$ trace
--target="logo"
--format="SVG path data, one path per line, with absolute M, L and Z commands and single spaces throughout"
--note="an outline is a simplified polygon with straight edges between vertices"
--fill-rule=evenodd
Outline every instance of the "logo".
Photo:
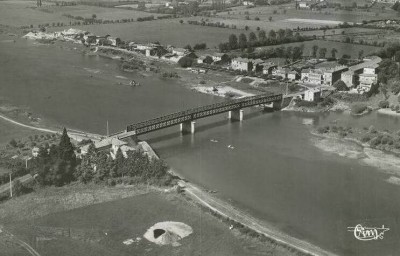
M 384 237 L 384 232 L 391 230 L 383 225 L 379 228 L 380 227 L 365 227 L 360 224 L 359 224 L 354 227 L 349 227 L 347 228 L 349 232 L 353 232 L 355 238 L 361 241 L 365 241 L 376 240 L 380 239 L 381 241 Z

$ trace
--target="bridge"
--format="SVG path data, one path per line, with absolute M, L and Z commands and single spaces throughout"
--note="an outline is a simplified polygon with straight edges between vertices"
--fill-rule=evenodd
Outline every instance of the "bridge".
M 259 105 L 263 105 L 272 104 L 274 108 L 280 108 L 283 100 L 283 94 L 263 94 L 224 102 L 223 102 L 190 109 L 166 115 L 134 124 L 128 125 L 125 131 L 111 135 L 112 137 L 116 137 L 120 139 L 137 136 L 179 124 L 181 132 L 186 133 L 194 133 L 195 129 L 195 120 L 219 114 L 228 112 L 228 118 L 232 120 L 243 121 L 243 108 Z

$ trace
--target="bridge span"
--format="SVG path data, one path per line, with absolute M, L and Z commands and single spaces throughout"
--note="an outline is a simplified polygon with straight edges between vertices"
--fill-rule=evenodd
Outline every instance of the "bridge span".
M 263 94 L 224 102 L 223 102 L 190 109 L 166 115 L 134 124 L 128 125 L 125 131 L 111 135 L 112 137 L 116 137 L 120 139 L 144 134 L 179 124 L 180 128 L 183 133 L 194 133 L 195 129 L 195 120 L 223 113 L 228 112 L 228 118 L 232 120 L 243 121 L 243 108 L 259 105 L 270 104 L 272 103 L 274 108 L 279 109 L 281 106 L 283 99 L 283 94 Z

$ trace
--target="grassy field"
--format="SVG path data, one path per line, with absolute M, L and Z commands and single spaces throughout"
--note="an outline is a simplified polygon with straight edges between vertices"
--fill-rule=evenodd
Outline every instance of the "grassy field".
M 117 256 L 130 255 L 239 255 L 293 255 L 287 250 L 256 241 L 238 234 L 236 230 L 229 230 L 228 226 L 217 219 L 181 197 L 173 193 L 166 193 L 150 192 L 132 197 L 65 211 L 60 211 L 40 217 L 11 224 L 5 225 L 7 229 L 35 247 L 42 256 L 59 254 L 64 256 L 97 255 Z M 16 211 L 24 204 L 24 213 L 35 208 L 34 213 L 44 209 L 48 212 L 55 203 L 58 210 L 63 203 L 69 203 L 72 199 L 85 203 L 85 197 L 90 201 L 90 194 L 97 198 L 109 193 L 116 195 L 116 189 L 122 194 L 127 194 L 127 189 L 120 188 L 88 189 L 76 189 L 67 193 L 66 189 L 58 188 L 55 194 L 51 193 L 50 199 L 40 198 L 45 194 L 29 195 L 16 199 L 4 206 L 11 207 Z M 185 223 L 193 228 L 193 233 L 180 241 L 181 246 L 177 247 L 155 245 L 144 239 L 143 235 L 147 229 L 156 223 L 164 221 L 176 221 Z M 123 245 L 123 241 L 130 238 L 141 238 L 141 240 L 130 245 Z M 13 213 L 8 208 L 0 217 Z M 37 201 L 30 204 L 29 199 Z M 58 200 L 57 204 L 52 200 Z M 32 243 L 36 240 L 41 242 Z
M 194 45 L 195 44 L 205 42 L 208 47 L 216 47 L 219 43 L 227 41 L 230 34 L 239 32 L 236 30 L 211 27 L 207 27 L 184 24 L 180 24 L 178 20 L 155 20 L 156 21 L 126 23 L 124 24 L 106 24 L 100 26 L 96 25 L 80 26 L 75 28 L 77 28 L 88 31 L 98 35 L 104 35 L 109 34 L 116 37 L 119 37 L 123 40 L 129 40 L 143 43 L 159 41 L 161 44 L 168 45 L 168 44 L 182 47 L 188 44 Z M 56 28 L 52 28 L 52 30 L 57 30 Z
M 135 20 L 140 17 L 144 17 L 152 15 L 156 17 L 161 15 L 147 13 L 147 12 L 117 8 L 107 8 L 94 6 L 80 5 L 75 6 L 50 6 L 45 9 L 54 14 L 60 15 L 65 14 L 70 14 L 74 16 L 79 16 L 87 18 L 91 18 L 93 14 L 96 14 L 97 19 L 110 20 L 122 19 L 126 18 L 135 19 Z
M 12 139 L 16 139 L 25 138 L 32 135 L 37 134 L 42 134 L 42 133 L 35 131 L 33 131 L 30 129 L 14 125 L 0 118 L 0 147 L 5 144 L 6 144 Z
M 56 13 L 48 13 L 40 11 L 36 8 L 36 1 L 0 1 L 0 24 L 19 27 L 24 26 L 34 25 L 36 28 L 38 24 L 50 23 L 55 22 L 61 22 L 67 23 L 71 20 Z
M 350 44 L 338 42 L 325 41 L 321 40 L 316 40 L 314 41 L 309 41 L 301 43 L 294 43 L 286 44 L 278 46 L 268 46 L 264 47 L 256 48 L 257 51 L 261 51 L 264 49 L 272 48 L 276 48 L 282 46 L 286 47 L 293 46 L 291 47 L 298 46 L 304 43 L 304 49 L 303 56 L 309 56 L 312 51 L 312 46 L 316 45 L 320 48 L 327 48 L 327 53 L 326 57 L 331 57 L 331 49 L 336 48 L 338 52 L 335 56 L 340 57 L 344 54 L 350 55 L 353 58 L 358 58 L 358 54 L 360 50 L 364 50 L 364 56 L 371 54 L 382 48 L 372 46 L 360 45 Z

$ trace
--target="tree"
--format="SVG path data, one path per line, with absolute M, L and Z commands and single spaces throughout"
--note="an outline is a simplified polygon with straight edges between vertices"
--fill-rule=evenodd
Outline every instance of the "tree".
M 338 51 L 337 50 L 336 48 L 332 48 L 331 53 L 331 57 L 335 59 L 336 59 L 336 55 Z
M 278 33 L 278 38 L 279 40 L 283 40 L 285 37 L 285 30 L 281 29 L 279 29 L 277 35 Z
M 257 41 L 257 37 L 255 33 L 253 32 L 252 31 L 249 35 L 249 40 L 250 42 L 254 42 Z
M 209 64 L 213 63 L 213 60 L 211 56 L 206 56 L 204 60 L 203 59 L 203 63 Z
M 185 56 L 181 58 L 180 58 L 178 62 L 179 65 L 184 68 L 191 67 L 193 63 L 193 59 L 189 57 Z
M 273 19 L 271 16 L 268 18 L 270 22 L 272 22 L 272 18 Z
M 358 54 L 358 58 L 361 60 L 364 54 L 364 50 L 360 50 Z
M 92 14 L 92 18 L 94 21 L 97 17 L 97 15 L 96 14 Z
M 239 46 L 242 50 L 243 49 L 247 47 L 247 38 L 245 34 L 243 33 L 242 32 L 239 36 Z
M 319 47 L 317 45 L 313 45 L 312 50 L 312 57 L 316 58 Z
M 274 39 L 276 39 L 276 33 L 273 29 L 271 31 L 270 29 L 268 36 L 269 34 L 269 38 Z
M 184 21 L 182 19 L 179 21 L 181 25 L 182 24 L 183 24 Z
M 235 34 L 231 34 L 229 37 L 229 47 L 232 49 L 237 49 L 238 47 L 238 39 L 236 35 Z
M 328 48 L 320 48 L 319 51 L 319 56 L 322 60 L 323 59 L 326 57 L 327 49 Z
M 303 52 L 302 48 L 297 46 L 293 48 L 293 60 L 297 60 L 302 58 Z
M 258 33 L 258 37 L 260 41 L 265 41 L 266 39 L 266 34 L 265 30 L 260 30 Z
M 60 140 L 58 150 L 60 160 L 61 159 L 65 161 L 75 161 L 75 158 L 74 147 L 71 142 L 67 132 L 66 128 L 64 128 Z

